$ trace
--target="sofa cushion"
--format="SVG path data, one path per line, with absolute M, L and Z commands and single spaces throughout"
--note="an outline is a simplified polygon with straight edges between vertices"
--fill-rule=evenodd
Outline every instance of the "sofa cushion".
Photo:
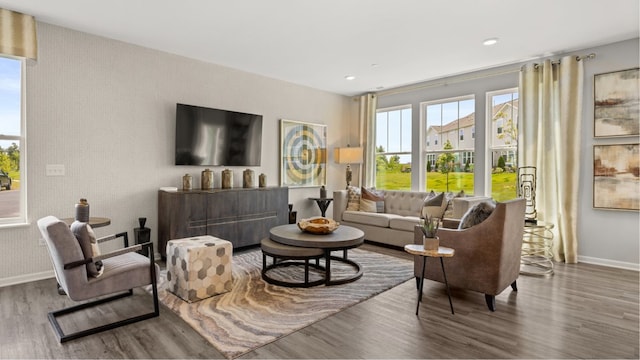
M 343 214 L 343 221 L 356 223 L 375 226 L 384 227 L 389 227 L 390 220 L 396 218 L 401 218 L 402 216 L 393 214 L 381 213 L 375 213 L 356 211 L 345 211 Z
M 88 259 L 100 255 L 100 251 L 98 246 L 96 237 L 94 232 L 89 224 L 84 222 L 74 221 L 71 226 L 71 230 L 78 242 L 82 250 L 85 259 Z M 104 270 L 102 261 L 98 261 L 96 262 L 87 264 L 86 266 L 88 274 L 93 277 L 98 277 L 102 274 Z
M 403 217 L 393 218 L 389 220 L 389 228 L 399 230 L 409 231 L 413 232 L 416 224 L 417 226 L 420 222 L 420 218 L 416 216 L 407 216 Z
M 358 211 L 360 206 L 360 196 L 361 196 L 359 187 L 349 186 L 348 185 L 347 192 L 347 206 L 346 210 L 351 211 Z
M 425 199 L 423 203 L 423 207 L 420 215 L 424 218 L 429 217 L 442 218 L 448 203 L 444 192 L 437 195 L 432 191 Z
M 479 224 L 483 221 L 487 219 L 491 214 L 495 208 L 495 204 L 487 201 L 484 201 L 475 205 L 466 212 L 462 218 L 459 225 L 459 229 L 465 229 Z
M 361 191 L 359 209 L 360 211 L 380 213 L 384 213 L 384 195 L 374 190 L 369 190 L 363 187 L 362 186 Z

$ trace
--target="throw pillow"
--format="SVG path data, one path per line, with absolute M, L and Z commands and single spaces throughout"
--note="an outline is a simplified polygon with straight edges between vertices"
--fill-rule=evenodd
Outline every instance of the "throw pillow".
M 459 229 L 466 229 L 479 224 L 483 221 L 487 219 L 491 214 L 495 208 L 494 204 L 490 202 L 485 201 L 475 205 L 468 210 L 463 216 L 459 224 Z
M 369 190 L 363 187 L 361 189 L 361 194 L 359 208 L 360 211 L 379 213 L 384 212 L 384 196 L 373 189 Z
M 95 234 L 92 229 L 87 223 L 76 221 L 74 221 L 71 226 L 71 230 L 78 241 L 83 253 L 85 259 L 91 258 L 100 255 L 100 252 Z M 87 271 L 90 276 L 95 277 L 101 276 L 104 270 L 102 261 L 98 261 L 94 263 L 90 263 L 86 265 Z
M 421 215 L 424 218 L 431 217 L 438 218 L 442 218 L 444 213 L 445 208 L 447 204 L 444 192 L 437 195 L 432 190 L 431 193 L 424 199 Z
M 349 186 L 347 189 L 348 193 L 347 195 L 348 201 L 346 210 L 349 211 L 358 211 L 360 206 L 360 189 L 359 187 Z
M 455 194 L 451 193 L 447 194 L 447 206 L 444 213 L 443 217 L 446 218 L 451 218 L 453 217 L 454 209 L 454 204 L 453 199 L 466 196 L 463 189 L 459 193 Z

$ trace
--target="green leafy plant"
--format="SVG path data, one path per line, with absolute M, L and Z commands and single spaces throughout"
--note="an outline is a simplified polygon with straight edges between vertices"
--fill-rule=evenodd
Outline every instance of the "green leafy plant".
M 426 217 L 421 219 L 421 229 L 425 237 L 432 238 L 436 237 L 437 231 L 439 227 L 440 219 L 432 216 L 427 215 Z

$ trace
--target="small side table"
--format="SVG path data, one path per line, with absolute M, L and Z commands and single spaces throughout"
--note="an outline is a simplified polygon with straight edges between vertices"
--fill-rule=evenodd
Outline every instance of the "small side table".
M 425 250 L 423 245 L 413 244 L 409 244 L 404 247 L 405 251 L 411 254 L 420 256 L 423 258 L 422 269 L 419 280 L 418 296 L 416 310 L 416 315 L 418 315 L 419 307 L 422 300 L 425 267 L 427 257 L 440 258 L 440 260 L 446 287 L 451 310 L 451 313 L 454 314 L 454 311 L 449 287 L 446 276 L 443 260 L 444 257 L 454 257 L 455 249 L 440 246 L 437 250 Z
M 333 200 L 333 198 L 316 198 L 312 197 L 308 199 L 311 200 L 315 201 L 320 209 L 322 218 L 323 217 L 325 217 L 326 211 L 328 207 Z
M 110 218 L 102 217 L 90 217 L 89 220 L 88 224 L 93 228 L 97 228 L 106 226 L 110 225 L 111 221 Z M 67 218 L 59 219 L 64 222 L 69 226 L 75 221 L 75 220 L 75 217 Z
M 520 274 L 538 276 L 549 276 L 553 275 L 554 269 L 552 247 L 554 235 L 552 229 L 555 227 L 553 223 L 541 221 L 534 223 L 525 222 L 522 249 Z

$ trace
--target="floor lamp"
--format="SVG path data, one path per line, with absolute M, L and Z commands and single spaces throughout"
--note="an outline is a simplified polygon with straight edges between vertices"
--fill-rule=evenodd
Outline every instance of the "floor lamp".
M 350 165 L 353 164 L 360 164 L 362 161 L 363 153 L 363 149 L 360 147 L 348 147 L 334 149 L 334 159 L 335 163 L 340 164 L 346 164 L 346 176 L 347 188 L 351 185 L 352 177 L 352 171 Z

